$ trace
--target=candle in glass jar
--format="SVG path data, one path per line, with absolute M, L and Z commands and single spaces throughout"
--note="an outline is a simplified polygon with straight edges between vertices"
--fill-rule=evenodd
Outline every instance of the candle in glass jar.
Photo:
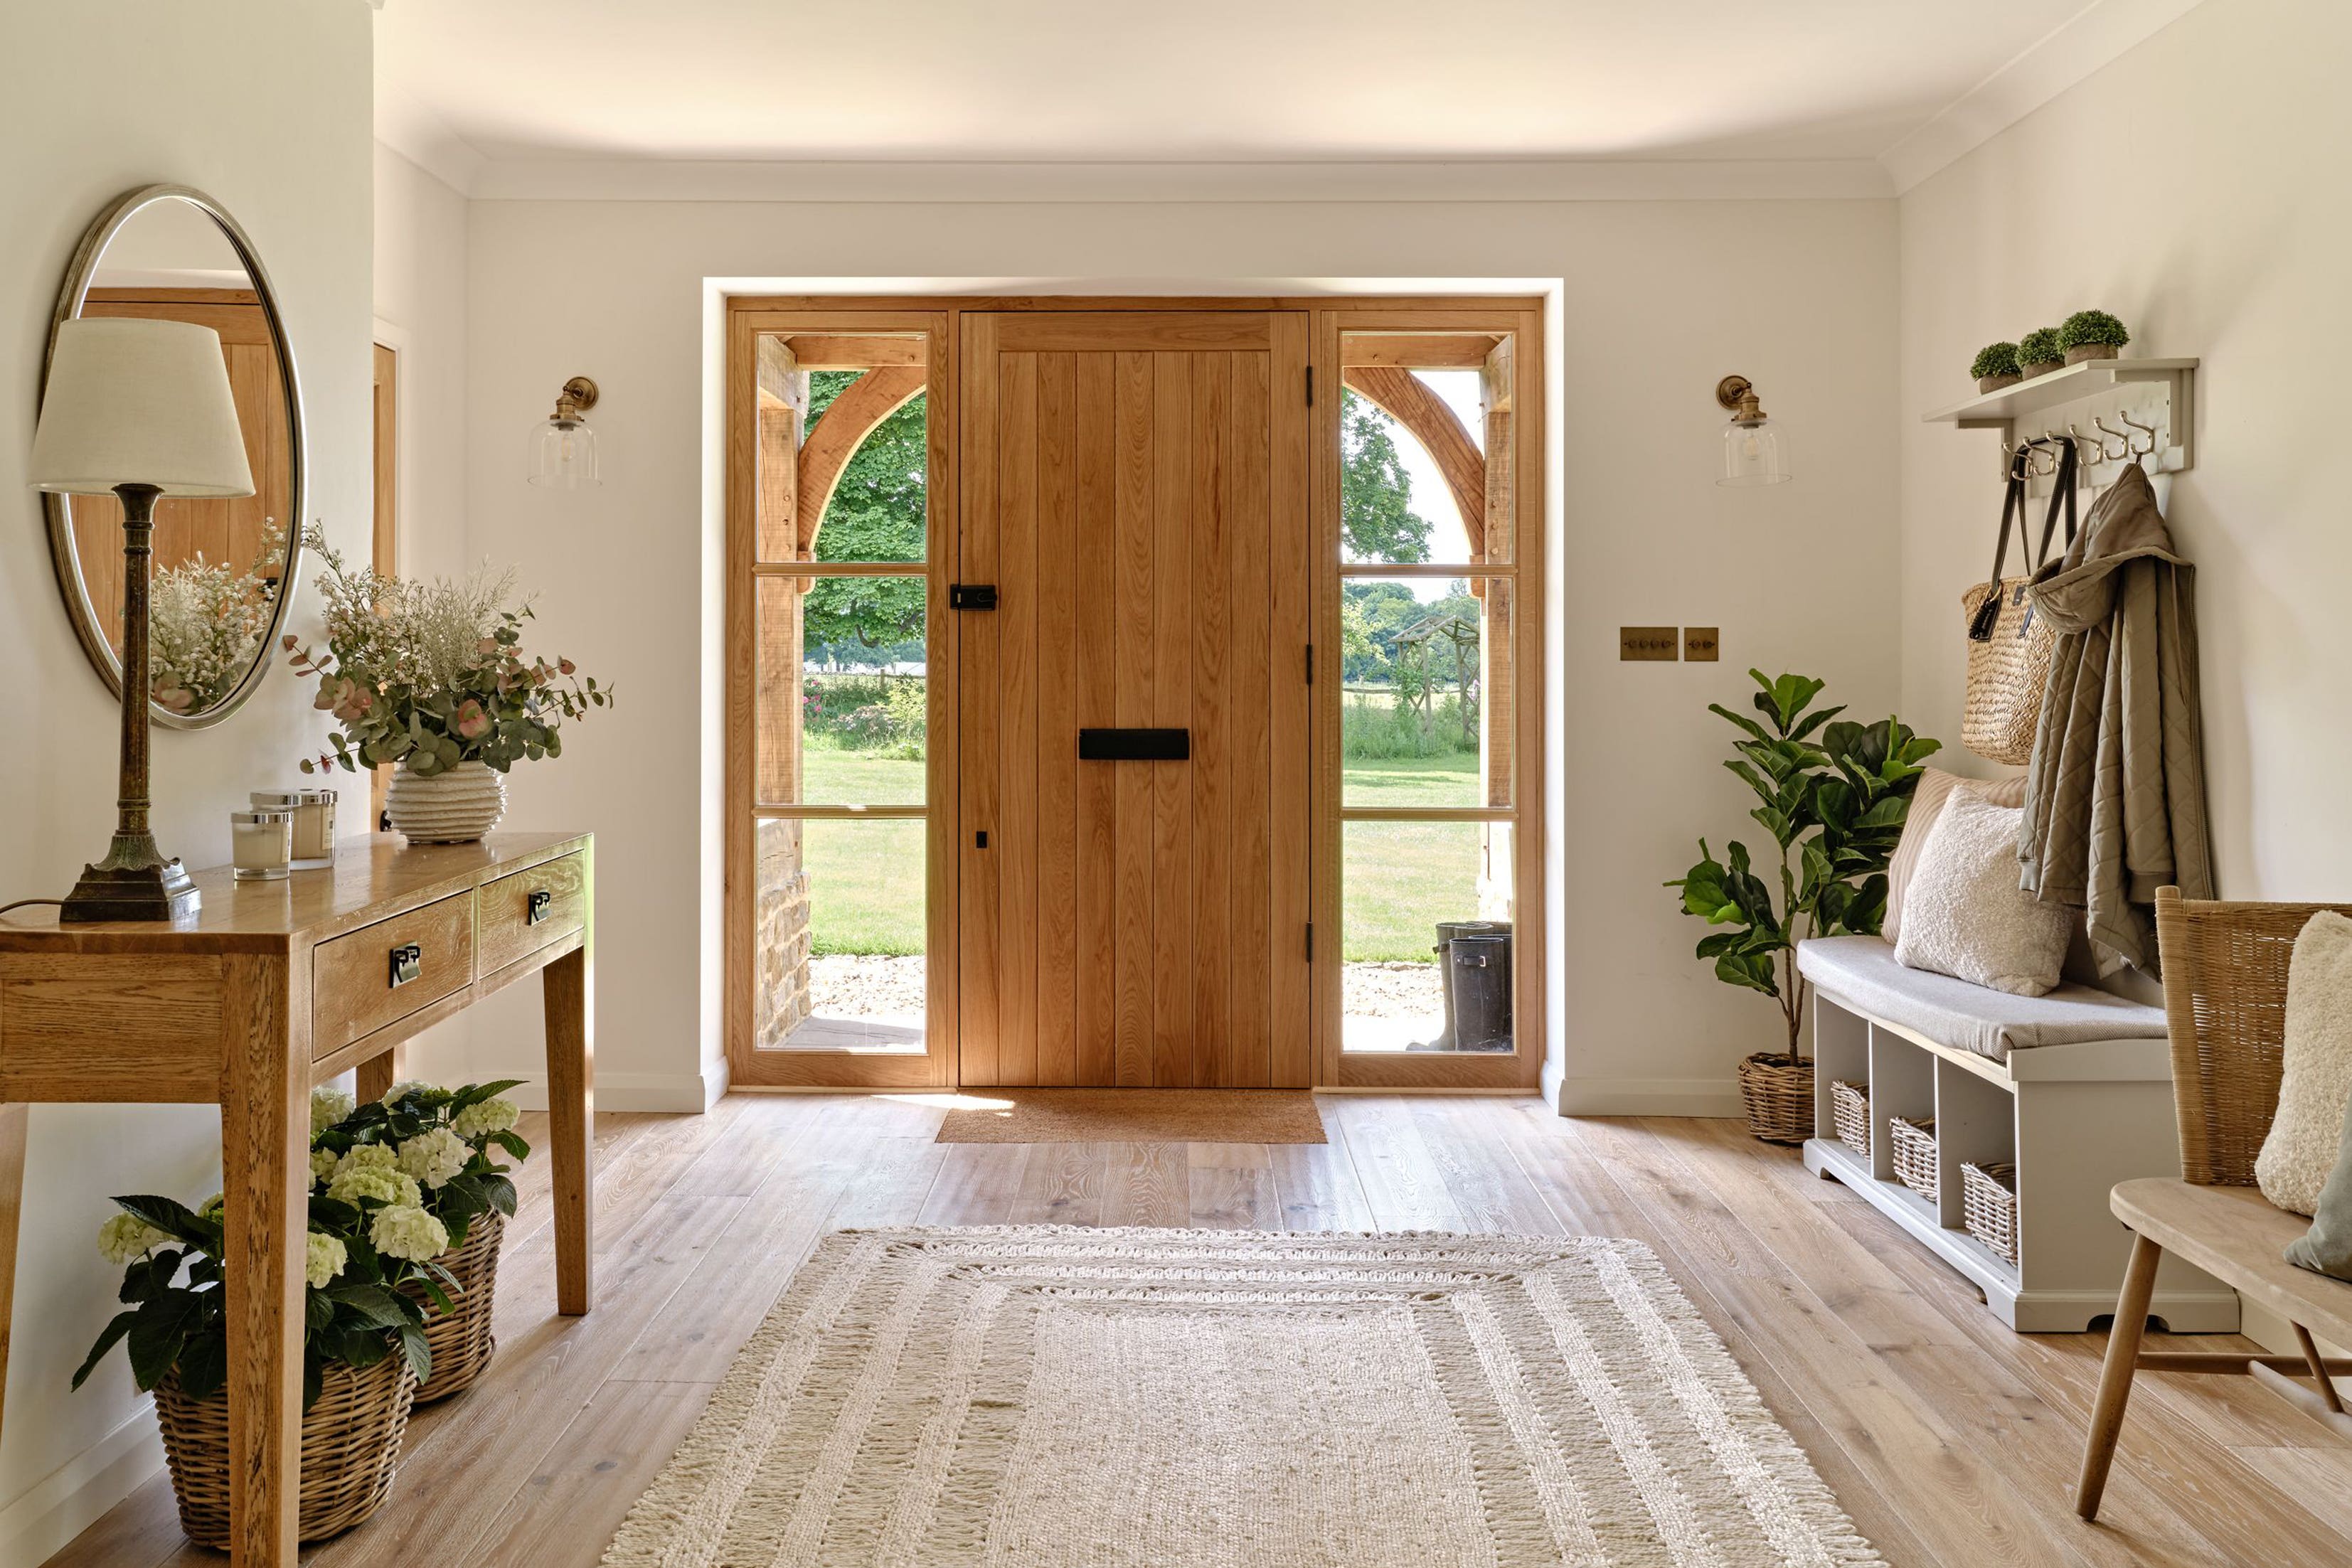
M 289 810 L 259 808 L 230 812 L 232 837 L 232 875 L 236 881 L 278 880 L 289 875 L 294 813 Z
M 291 868 L 298 870 L 324 869 L 333 865 L 337 792 L 330 788 L 252 791 L 250 802 L 257 810 L 284 810 L 292 813 Z

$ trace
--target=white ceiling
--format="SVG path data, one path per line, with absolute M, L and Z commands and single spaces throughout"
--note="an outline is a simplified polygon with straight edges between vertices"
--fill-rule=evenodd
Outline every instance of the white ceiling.
M 379 121 L 486 164 L 560 161 L 1186 162 L 1624 160 L 1855 161 L 1886 160 L 2009 80 L 2054 74 L 2039 61 L 2066 55 L 2056 73 L 2071 81 L 2194 4 L 2194 0 L 383 0 L 376 30 Z

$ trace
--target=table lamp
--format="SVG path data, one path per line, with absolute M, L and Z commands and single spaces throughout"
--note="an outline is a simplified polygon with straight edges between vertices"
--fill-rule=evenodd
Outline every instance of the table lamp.
M 102 318 L 68 320 L 58 325 L 29 466 L 31 482 L 40 491 L 75 495 L 114 494 L 122 505 L 124 553 L 118 822 L 107 856 L 87 867 L 60 911 L 61 921 L 173 920 L 196 913 L 200 895 L 180 862 L 160 853 L 149 823 L 150 580 L 155 502 L 164 497 L 215 498 L 250 496 L 255 490 L 219 337 L 212 329 L 169 319 Z

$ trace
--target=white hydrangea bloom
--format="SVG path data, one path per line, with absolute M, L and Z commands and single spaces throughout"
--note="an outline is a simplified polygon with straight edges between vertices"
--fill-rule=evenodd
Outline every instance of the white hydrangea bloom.
M 396 1082 L 383 1098 L 381 1103 L 387 1104 L 394 1103 L 413 1091 L 428 1090 L 436 1086 L 427 1082 L 411 1080 Z
M 344 1241 L 333 1236 L 314 1230 L 308 1233 L 306 1241 L 305 1277 L 309 1287 L 321 1290 L 341 1271 L 348 1260 L 348 1250 Z
M 322 1085 L 312 1090 L 310 1123 L 313 1134 L 335 1124 L 352 1113 L 356 1106 L 354 1097 L 329 1085 Z
M 420 1262 L 437 1257 L 448 1249 L 449 1236 L 441 1220 L 414 1205 L 400 1205 L 383 1208 L 374 1217 L 369 1235 L 377 1250 L 383 1255 Z
M 157 1246 L 171 1239 L 168 1234 L 127 1213 L 115 1215 L 102 1223 L 99 1235 L 100 1250 L 108 1262 L 126 1266 Z
M 218 1221 L 225 1216 L 226 1201 L 225 1193 L 217 1192 L 201 1205 L 197 1212 L 201 1218 Z
M 338 1168 L 339 1157 L 334 1151 L 325 1149 L 313 1149 L 310 1157 L 310 1166 L 314 1184 L 328 1181 Z
M 387 1204 L 398 1203 L 404 1196 L 404 1182 L 411 1192 L 415 1189 L 415 1183 L 397 1170 L 373 1166 L 338 1169 L 327 1184 L 326 1196 L 337 1201 L 354 1204 L 366 1200 Z
M 502 1098 L 494 1098 L 460 1110 L 453 1119 L 451 1125 L 458 1135 L 470 1140 L 482 1138 L 490 1134 L 512 1129 L 519 1123 L 520 1110 L 514 1103 Z
M 427 1187 L 436 1189 L 462 1172 L 473 1155 L 471 1146 L 448 1127 L 436 1127 L 405 1141 L 398 1149 L 398 1168 Z
M 388 1171 L 398 1168 L 397 1153 L 390 1146 L 373 1144 L 356 1145 L 341 1156 L 336 1166 L 337 1175 L 351 1171 L 371 1169 Z

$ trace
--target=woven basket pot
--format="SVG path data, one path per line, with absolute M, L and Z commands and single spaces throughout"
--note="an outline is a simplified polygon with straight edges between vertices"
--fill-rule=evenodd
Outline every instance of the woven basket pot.
M 478 841 L 499 822 L 506 808 L 504 776 L 478 761 L 466 761 L 445 772 L 425 778 L 404 768 L 395 771 L 386 791 L 385 809 L 393 827 L 412 842 L 430 843 Z
M 1803 1144 L 1814 1132 L 1814 1067 L 1810 1060 L 1790 1064 L 1784 1056 L 1767 1052 L 1750 1056 L 1738 1065 L 1738 1079 L 1749 1132 L 1760 1141 L 1791 1145 Z
M 307 1544 L 337 1536 L 373 1516 L 389 1498 L 411 1408 L 415 1381 L 404 1357 L 396 1353 L 363 1370 L 334 1363 L 324 1369 L 322 1393 L 301 1424 L 298 1535 Z M 174 1373 L 157 1385 L 153 1396 L 184 1533 L 198 1545 L 220 1551 L 230 1548 L 228 1409 L 225 1393 L 196 1402 L 181 1394 Z
M 487 1371 L 495 1349 L 492 1324 L 498 1264 L 505 1222 L 505 1216 L 494 1210 L 470 1223 L 465 1243 L 442 1254 L 436 1261 L 457 1280 L 457 1288 L 442 1287 L 452 1300 L 452 1310 L 444 1313 L 421 1287 L 412 1282 L 400 1288 L 426 1309 L 425 1334 L 432 1354 L 431 1375 L 417 1386 L 415 1400 L 420 1406 L 450 1397 L 469 1388 Z

